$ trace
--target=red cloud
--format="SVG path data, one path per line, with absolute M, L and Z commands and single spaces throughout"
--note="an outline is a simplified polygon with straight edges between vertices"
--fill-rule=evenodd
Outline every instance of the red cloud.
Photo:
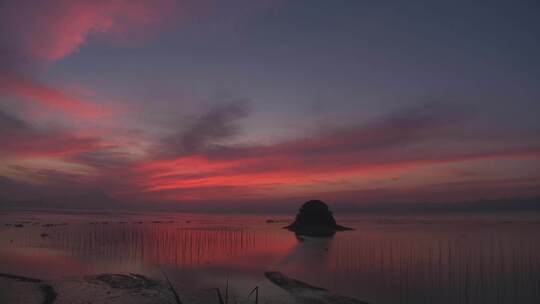
M 456 153 L 444 153 L 444 151 L 433 151 L 425 155 L 408 154 L 404 153 L 399 158 L 379 159 L 378 152 L 366 153 L 351 150 L 345 154 L 322 154 L 306 158 L 300 147 L 295 151 L 289 151 L 286 155 L 277 145 L 259 149 L 261 156 L 252 155 L 239 157 L 234 159 L 212 159 L 201 156 L 188 156 L 170 160 L 159 160 L 146 163 L 138 168 L 137 188 L 150 193 L 154 193 L 154 197 L 181 200 L 204 200 L 214 198 L 211 189 L 222 189 L 218 192 L 228 191 L 230 196 L 238 198 L 242 197 L 261 198 L 261 191 L 273 190 L 274 196 L 279 197 L 280 188 L 317 185 L 322 182 L 330 182 L 358 176 L 380 177 L 405 170 L 411 170 L 426 166 L 456 162 L 492 159 L 516 159 L 540 157 L 540 148 L 506 149 L 495 151 L 476 151 Z M 315 143 L 311 141 L 303 148 L 307 149 Z
M 176 1 L 168 0 L 58 0 L 43 1 L 38 0 L 34 1 L 8 1 L 2 6 L 0 18 L 5 31 L 15 43 L 20 50 L 36 58 L 51 61 L 59 60 L 77 50 L 88 38 L 92 34 L 115 33 L 128 33 L 134 31 L 140 31 L 163 20 L 163 14 L 171 12 Z
M 34 102 L 78 117 L 87 118 L 97 118 L 108 114 L 104 108 L 83 100 L 72 97 L 62 91 L 36 82 L 32 80 L 15 75 L 16 74 L 0 74 L 0 95 L 6 95 Z

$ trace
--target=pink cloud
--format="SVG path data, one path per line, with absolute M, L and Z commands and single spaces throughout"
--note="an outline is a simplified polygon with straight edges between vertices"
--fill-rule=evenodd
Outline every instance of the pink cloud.
M 257 148 L 258 153 L 240 156 L 233 159 L 208 158 L 200 155 L 185 156 L 169 160 L 154 160 L 137 166 L 135 188 L 150 193 L 154 198 L 176 200 L 207 200 L 213 198 L 212 189 L 219 189 L 217 195 L 229 191 L 229 197 L 239 198 L 243 197 L 260 198 L 262 193 L 271 191 L 273 197 L 280 197 L 293 187 L 300 195 L 304 186 L 311 186 L 361 176 L 375 179 L 405 171 L 411 171 L 432 166 L 470 161 L 480 161 L 494 159 L 502 160 L 529 159 L 536 159 L 540 157 L 540 150 L 536 148 L 524 148 L 472 151 L 456 153 L 448 153 L 432 150 L 420 155 L 416 153 L 409 154 L 401 152 L 398 157 L 379 158 L 380 151 L 350 151 L 313 155 L 306 159 L 306 152 L 319 142 L 324 145 L 326 139 L 324 138 L 310 140 L 308 145 L 299 141 L 294 149 L 284 149 L 282 144 Z
M 90 35 L 113 34 L 124 34 L 132 32 L 141 32 L 163 21 L 165 15 L 171 12 L 176 5 L 176 1 L 168 0 L 64 0 L 38 1 L 10 1 L 3 5 L 1 14 L 2 26 L 19 50 L 36 58 L 48 61 L 55 61 L 63 58 L 76 51 L 83 45 Z
M 61 90 L 49 87 L 33 80 L 10 73 L 0 74 L 0 95 L 4 95 L 19 98 L 24 101 L 28 101 L 81 118 L 96 118 L 104 116 L 109 112 L 105 108 L 79 98 L 73 97 Z

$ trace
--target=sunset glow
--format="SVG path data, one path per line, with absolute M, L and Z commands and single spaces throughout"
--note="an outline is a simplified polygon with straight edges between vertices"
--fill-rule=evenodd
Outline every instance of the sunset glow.
M 500 36 L 490 41 L 483 27 L 467 28 L 472 24 L 494 24 L 493 16 L 483 15 L 472 19 L 462 18 L 462 23 L 453 30 L 442 21 L 433 30 L 422 22 L 454 8 L 428 7 L 394 19 L 395 24 L 377 24 L 375 20 L 391 13 L 385 5 L 364 8 L 359 2 L 346 11 L 330 3 L 324 4 L 327 14 L 286 1 L 234 1 L 243 10 L 232 10 L 217 1 L 53 1 L 8 1 L 0 6 L 1 39 L 0 76 L 0 196 L 15 205 L 20 201 L 56 205 L 68 195 L 61 188 L 69 188 L 70 204 L 91 209 L 93 197 L 128 206 L 130 201 L 140 206 L 166 203 L 170 206 L 219 205 L 223 197 L 231 207 L 237 202 L 263 206 L 274 200 L 285 203 L 315 196 L 346 204 L 422 201 L 442 202 L 539 196 L 540 190 L 540 145 L 538 60 L 530 58 L 540 50 L 538 42 L 527 39 L 537 34 L 537 22 L 527 14 L 507 27 L 513 19 L 496 20 Z M 320 18 L 333 25 L 322 30 L 318 24 Z M 449 45 L 466 45 L 471 48 L 458 52 Z M 521 12 L 524 8 L 517 6 L 500 9 Z M 406 29 L 412 34 L 404 37 L 397 28 Z

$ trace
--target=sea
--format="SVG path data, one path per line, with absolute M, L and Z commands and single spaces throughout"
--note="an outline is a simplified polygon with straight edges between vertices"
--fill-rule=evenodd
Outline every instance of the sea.
M 335 215 L 338 223 L 355 229 L 341 232 L 330 238 L 311 238 L 299 236 L 282 228 L 294 219 L 294 215 L 234 215 L 155 212 L 147 213 L 57 211 L 0 211 L 0 272 L 52 281 L 103 273 L 135 273 L 162 280 L 166 276 L 177 289 L 219 288 L 246 302 L 253 288 L 258 287 L 260 303 L 280 302 L 286 293 L 264 277 L 266 271 L 278 271 L 294 279 L 369 303 L 389 304 L 400 303 L 540 303 L 540 213 L 518 214 L 453 213 L 425 214 L 361 214 Z

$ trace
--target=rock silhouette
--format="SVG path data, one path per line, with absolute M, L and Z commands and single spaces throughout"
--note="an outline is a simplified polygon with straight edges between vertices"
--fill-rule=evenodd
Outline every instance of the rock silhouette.
M 288 226 L 283 227 L 299 235 L 321 237 L 330 236 L 334 235 L 336 231 L 352 230 L 352 228 L 345 227 L 337 224 L 332 213 L 324 202 L 317 200 L 310 200 L 302 205 L 298 213 L 294 222 Z

